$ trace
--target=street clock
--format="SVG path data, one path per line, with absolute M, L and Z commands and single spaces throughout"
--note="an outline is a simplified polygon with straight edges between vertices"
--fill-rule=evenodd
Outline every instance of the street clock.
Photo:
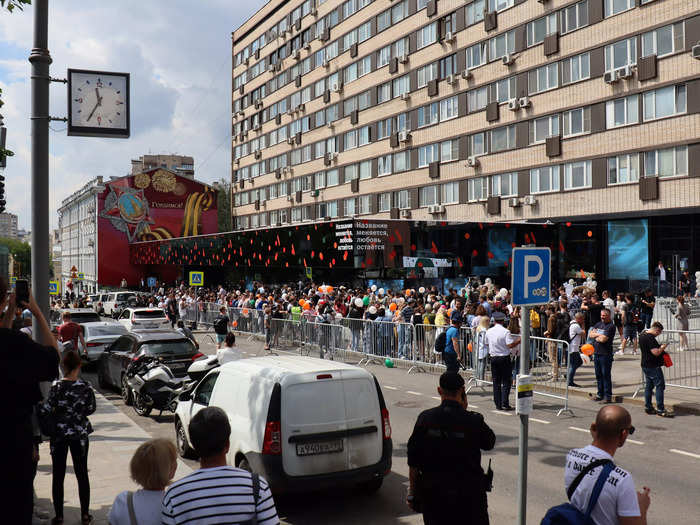
M 122 73 L 69 69 L 67 74 L 68 96 L 68 136 L 75 136 L 128 138 L 130 134 L 130 106 L 129 73 Z

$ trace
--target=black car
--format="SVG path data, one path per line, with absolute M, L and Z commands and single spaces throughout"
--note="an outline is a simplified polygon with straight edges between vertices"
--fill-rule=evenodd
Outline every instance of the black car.
M 132 333 L 121 336 L 105 349 L 100 358 L 98 366 L 98 382 L 101 388 L 113 387 L 120 388 L 124 401 L 129 406 L 133 400 L 133 395 L 126 382 L 126 370 L 131 362 L 138 359 L 142 356 L 149 355 L 163 358 L 163 363 L 167 365 L 176 377 L 184 377 L 187 373 L 187 369 L 195 358 L 202 355 L 198 352 L 190 339 L 184 337 L 181 333 L 173 331 L 152 331 Z

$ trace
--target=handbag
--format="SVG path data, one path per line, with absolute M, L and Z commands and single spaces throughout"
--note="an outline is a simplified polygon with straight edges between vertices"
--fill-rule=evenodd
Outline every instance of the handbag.
M 673 362 L 671 357 L 669 353 L 664 352 L 662 355 L 665 367 L 669 367 L 673 366 Z
M 51 438 L 55 436 L 57 431 L 57 417 L 55 411 L 44 404 L 39 407 L 37 411 L 37 417 L 41 434 L 47 437 Z

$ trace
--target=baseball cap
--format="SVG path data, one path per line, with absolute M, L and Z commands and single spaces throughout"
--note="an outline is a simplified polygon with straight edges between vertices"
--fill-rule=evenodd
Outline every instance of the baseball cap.
M 495 322 L 501 322 L 505 320 L 506 318 L 505 314 L 501 312 L 497 311 L 492 314 L 492 320 Z
M 463 377 L 458 373 L 453 371 L 449 371 L 443 373 L 440 377 L 439 382 L 439 386 L 443 389 L 450 391 L 454 391 L 458 390 L 463 387 L 464 387 L 465 383 Z

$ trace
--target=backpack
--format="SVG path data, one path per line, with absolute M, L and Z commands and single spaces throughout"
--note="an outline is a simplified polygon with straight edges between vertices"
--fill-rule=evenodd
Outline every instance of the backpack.
M 444 353 L 446 346 L 447 340 L 446 335 L 446 331 L 442 331 L 442 332 L 438 334 L 435 340 L 434 353 L 440 354 Z
M 567 496 L 570 500 L 581 481 L 589 472 L 600 465 L 604 466 L 594 486 L 585 514 L 575 507 L 570 503 L 566 503 L 550 508 L 539 525 L 594 525 L 590 517 L 604 486 L 611 472 L 615 467 L 614 463 L 608 459 L 600 459 L 592 462 L 580 472 L 570 485 L 567 491 Z
M 562 340 L 568 342 L 566 343 L 571 343 L 570 332 L 570 319 L 568 315 L 559 314 L 557 321 L 556 329 L 557 329 L 556 339 Z
M 225 334 L 227 331 L 227 319 L 224 317 L 220 317 L 215 320 L 214 327 L 214 329 L 217 334 Z

